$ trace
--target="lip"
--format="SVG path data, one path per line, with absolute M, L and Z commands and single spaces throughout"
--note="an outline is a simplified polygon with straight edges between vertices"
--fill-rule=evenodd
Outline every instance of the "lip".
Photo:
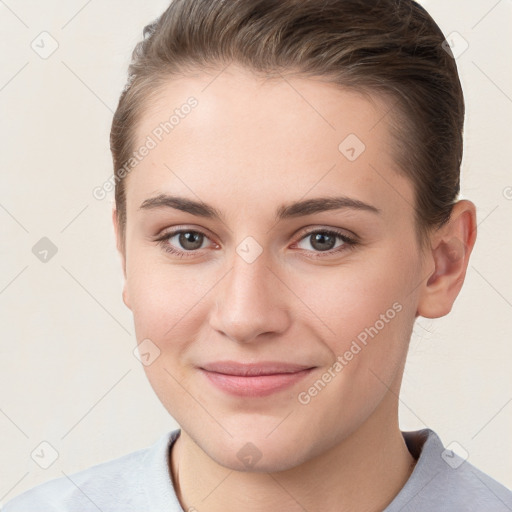
M 231 395 L 250 397 L 263 397 L 291 387 L 309 374 L 315 368 L 311 366 L 279 362 L 241 363 L 230 361 L 224 361 L 205 364 L 199 369 L 214 386 Z

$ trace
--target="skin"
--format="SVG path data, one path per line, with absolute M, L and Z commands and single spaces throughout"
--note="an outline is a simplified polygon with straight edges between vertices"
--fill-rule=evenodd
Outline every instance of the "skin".
M 144 369 L 158 398 L 183 429 L 171 452 L 170 471 L 183 510 L 234 511 L 300 510 L 345 511 L 378 511 L 390 503 L 409 478 L 415 462 L 405 444 L 398 425 L 398 396 L 410 337 L 416 316 L 435 318 L 447 315 L 461 288 L 476 235 L 476 209 L 469 200 L 458 201 L 448 224 L 431 234 L 429 248 L 422 253 L 416 240 L 412 183 L 397 172 L 392 153 L 396 143 L 389 134 L 389 104 L 384 98 L 368 97 L 316 80 L 297 77 L 266 81 L 233 64 L 220 74 L 198 74 L 168 81 L 156 101 L 148 107 L 138 126 L 138 144 L 191 95 L 200 103 L 127 177 L 127 221 L 124 253 L 115 209 L 113 220 L 125 276 L 123 300 L 133 313 L 138 344 L 148 338 L 160 349 L 160 356 Z M 197 367 L 220 359 L 243 362 L 280 361 L 315 366 L 314 372 L 294 386 L 265 397 L 244 398 L 228 395 L 211 385 Z M 397 303 L 402 308 L 307 405 L 298 402 L 298 394 L 308 390 L 350 347 L 353 340 Z M 344 208 L 275 222 L 275 210 L 298 200 L 343 195 L 379 208 L 380 213 Z M 205 202 L 223 213 L 221 222 L 171 208 L 141 209 L 143 201 L 160 194 L 171 194 Z M 204 233 L 203 244 L 185 259 L 164 251 L 163 243 L 187 253 L 178 235 L 160 243 L 154 239 L 176 227 Z M 339 239 L 327 256 L 307 234 L 333 228 L 360 241 L 352 248 Z M 366 150 L 352 163 L 338 150 L 339 145 L 351 132 L 364 142 Z M 249 236 L 256 240 L 263 252 L 250 264 L 235 249 Z M 249 468 L 236 454 L 250 441 L 262 457 Z

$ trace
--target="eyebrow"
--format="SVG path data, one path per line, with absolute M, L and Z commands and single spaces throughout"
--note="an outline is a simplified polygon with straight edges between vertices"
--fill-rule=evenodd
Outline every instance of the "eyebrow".
M 377 214 L 381 213 L 381 210 L 371 205 L 355 199 L 344 196 L 336 197 L 322 197 L 298 201 L 285 205 L 281 206 L 277 209 L 275 219 L 276 221 L 304 216 L 331 210 L 341 209 L 345 209 L 365 211 Z M 223 216 L 221 212 L 215 208 L 203 202 L 197 201 L 182 197 L 160 194 L 160 195 L 144 200 L 139 209 L 146 210 L 166 208 L 176 209 L 193 215 L 210 219 L 222 220 Z

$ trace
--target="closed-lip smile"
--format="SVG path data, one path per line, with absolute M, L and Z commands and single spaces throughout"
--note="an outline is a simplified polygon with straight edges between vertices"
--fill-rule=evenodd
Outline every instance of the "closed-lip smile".
M 313 366 L 292 363 L 268 361 L 253 363 L 242 363 L 234 361 L 219 361 L 205 364 L 199 367 L 201 372 L 207 377 L 209 381 L 219 389 L 232 395 L 251 397 L 260 397 L 269 395 L 289 387 L 301 380 L 313 370 Z

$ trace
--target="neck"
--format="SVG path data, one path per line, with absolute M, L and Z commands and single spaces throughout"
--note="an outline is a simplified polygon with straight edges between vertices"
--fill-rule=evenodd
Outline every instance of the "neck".
M 273 473 L 262 473 L 234 471 L 216 463 L 182 430 L 172 449 L 170 468 L 176 493 L 184 510 L 206 509 L 210 512 L 233 512 L 241 509 L 248 512 L 261 512 L 275 509 L 290 512 L 309 510 L 320 510 L 328 512 L 381 511 L 391 502 L 405 484 L 414 467 L 415 460 L 408 451 L 398 425 L 398 409 L 396 396 L 389 394 L 368 420 L 349 436 L 326 452 L 292 469 Z M 390 415 L 390 406 L 395 414 Z

